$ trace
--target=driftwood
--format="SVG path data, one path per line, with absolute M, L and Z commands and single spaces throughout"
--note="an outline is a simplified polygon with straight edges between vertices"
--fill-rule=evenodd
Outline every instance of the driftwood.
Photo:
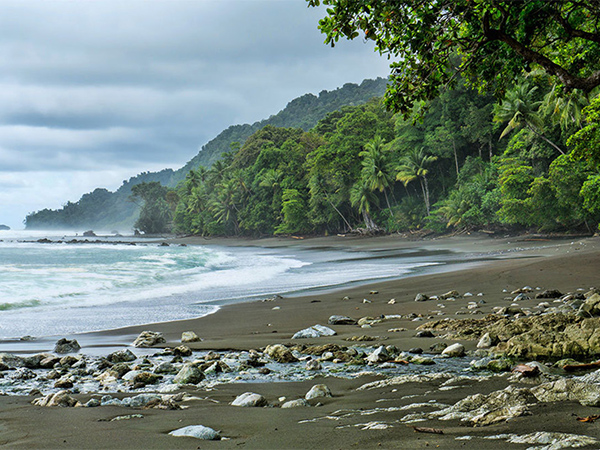
M 415 432 L 425 433 L 438 434 L 444 434 L 443 430 L 429 427 L 425 427 L 411 426 Z
M 600 415 L 592 415 L 594 416 L 581 417 L 577 417 L 576 420 L 581 422 L 592 423 L 599 419 L 600 419 Z
M 583 364 L 570 364 L 563 366 L 563 370 L 570 372 L 570 371 L 585 370 L 591 370 L 595 369 L 600 368 L 600 360 L 595 362 Z

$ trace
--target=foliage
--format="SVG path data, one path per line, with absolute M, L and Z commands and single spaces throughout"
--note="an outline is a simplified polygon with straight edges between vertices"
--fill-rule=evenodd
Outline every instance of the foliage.
M 584 160 L 592 164 L 597 168 L 600 167 L 600 95 L 592 100 L 589 106 L 583 109 L 586 125 L 580 130 L 571 136 L 567 142 L 572 151 L 572 157 L 580 160 Z
M 140 215 L 135 224 L 135 227 L 146 234 L 153 234 L 169 232 L 171 228 L 172 215 L 177 203 L 177 196 L 166 187 L 157 182 L 144 183 L 133 186 L 131 190 L 131 196 L 132 200 L 141 199 L 143 203 L 140 211 Z M 170 203 L 167 199 L 171 199 Z
M 521 73 L 538 66 L 567 89 L 579 89 L 588 92 L 600 84 L 600 34 L 598 28 L 600 8 L 597 2 L 522 0 L 487 1 L 483 0 L 436 0 L 432 1 L 412 0 L 322 0 L 323 4 L 328 5 L 327 16 L 320 21 L 319 27 L 326 36 L 325 42 L 333 46 L 341 38 L 353 39 L 360 37 L 374 41 L 378 51 L 392 59 L 390 83 L 386 95 L 387 105 L 393 110 L 409 114 L 414 105 L 438 96 L 440 86 L 455 86 L 457 82 L 456 73 L 457 69 L 472 83 L 482 89 L 494 88 L 499 98 Z M 321 0 L 306 0 L 312 6 L 320 5 Z M 461 56 L 460 62 L 456 65 L 452 59 L 457 54 Z

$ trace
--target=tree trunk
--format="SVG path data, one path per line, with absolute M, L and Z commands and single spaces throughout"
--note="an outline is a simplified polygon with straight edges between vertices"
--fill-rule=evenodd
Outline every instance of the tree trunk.
M 431 215 L 430 214 L 429 193 L 427 180 L 425 175 L 418 179 L 420 179 L 422 189 L 426 208 L 427 214 L 427 215 Z
M 457 153 L 456 149 L 456 145 L 454 139 L 452 140 L 453 146 L 453 147 L 455 162 L 456 169 L 457 179 L 459 175 L 459 167 Z
M 558 151 L 563 155 L 565 154 L 563 150 L 543 135 L 536 130 L 530 123 L 526 122 L 528 127 L 531 131 L 550 145 Z

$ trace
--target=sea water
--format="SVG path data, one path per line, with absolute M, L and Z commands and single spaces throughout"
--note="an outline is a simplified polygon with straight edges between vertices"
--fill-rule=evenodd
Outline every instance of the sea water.
M 0 338 L 14 338 L 24 336 L 51 336 L 117 328 L 126 326 L 185 319 L 207 315 L 217 310 L 223 304 L 270 297 L 276 294 L 287 296 L 318 289 L 339 287 L 375 279 L 397 278 L 434 265 L 445 264 L 453 257 L 446 252 L 399 251 L 377 252 L 303 248 L 271 249 L 250 247 L 188 246 L 164 246 L 141 239 L 133 245 L 117 242 L 74 244 L 36 242 L 48 233 L 0 232 Z M 56 240 L 60 233 L 50 238 Z

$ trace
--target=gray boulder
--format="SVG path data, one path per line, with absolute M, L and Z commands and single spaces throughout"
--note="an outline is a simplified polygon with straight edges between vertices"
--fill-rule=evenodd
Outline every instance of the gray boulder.
M 318 384 L 316 385 L 315 385 L 309 390 L 305 396 L 305 400 L 310 400 L 315 398 L 326 397 L 332 397 L 332 394 L 330 390 L 326 385 L 322 384 Z
M 77 340 L 70 340 L 63 338 L 56 342 L 54 350 L 55 353 L 63 354 L 70 353 L 78 352 L 81 348 Z
M 183 366 L 180 370 L 175 377 L 173 381 L 176 384 L 197 384 L 205 378 L 204 374 L 199 368 L 194 365 L 188 363 Z
M 163 336 L 161 332 L 147 331 L 143 331 L 135 340 L 133 343 L 134 346 L 140 348 L 146 348 L 151 347 L 157 344 L 166 343 L 166 341 Z
M 128 349 L 117 351 L 108 355 L 107 358 L 109 361 L 115 364 L 118 363 L 134 361 L 137 358 L 135 354 Z
M 308 328 L 299 331 L 292 336 L 292 339 L 311 338 L 316 338 L 324 336 L 332 336 L 337 334 L 335 331 L 325 326 L 319 325 L 318 324 Z
M 181 342 L 184 343 L 198 342 L 202 340 L 201 339 L 194 331 L 184 331 L 182 334 L 181 338 Z
M 443 356 L 452 357 L 460 357 L 465 355 L 465 346 L 459 343 L 456 343 L 449 346 L 441 352 Z
M 211 428 L 201 425 L 191 425 L 170 432 L 169 435 L 179 437 L 191 437 L 204 440 L 220 440 L 221 438 L 220 433 Z
M 351 317 L 339 315 L 333 315 L 329 317 L 328 322 L 329 325 L 356 325 L 357 321 Z
M 267 346 L 264 352 L 267 355 L 277 362 L 282 363 L 287 363 L 296 362 L 297 359 L 288 348 L 283 345 L 279 344 L 275 344 Z
M 298 399 L 294 400 L 291 400 L 286 402 L 281 405 L 281 408 L 284 409 L 300 407 L 308 407 L 311 405 L 304 399 Z
M 255 393 L 250 392 L 246 392 L 238 396 L 231 404 L 232 406 L 245 407 L 263 407 L 268 405 L 267 400 L 262 395 Z

